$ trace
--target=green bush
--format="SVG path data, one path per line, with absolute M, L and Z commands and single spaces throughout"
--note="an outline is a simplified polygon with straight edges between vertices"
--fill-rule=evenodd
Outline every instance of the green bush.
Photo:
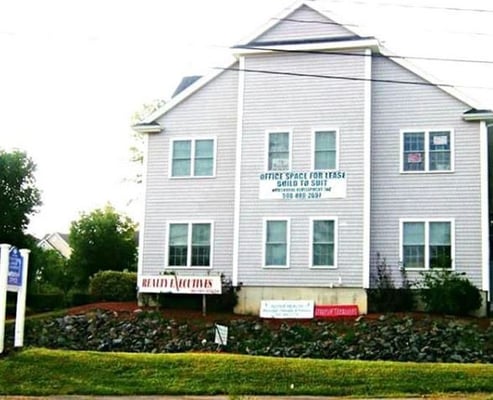
M 368 306 L 369 312 L 401 312 L 414 310 L 415 304 L 414 295 L 404 269 L 400 268 L 401 278 L 401 287 L 396 287 L 390 270 L 384 258 L 377 254 L 376 267 L 376 274 L 372 276 L 372 288 L 367 290 L 368 298 Z
M 49 293 L 29 294 L 27 297 L 26 302 L 30 309 L 35 312 L 42 312 L 55 310 L 63 308 L 65 305 L 65 297 L 62 291 L 55 293 Z
M 78 290 L 73 289 L 69 291 L 67 295 L 68 303 L 71 306 L 76 306 L 88 304 L 92 303 L 94 300 L 92 295 L 86 292 Z
M 457 315 L 461 316 L 466 315 L 478 309 L 482 303 L 481 291 L 471 283 L 464 273 L 459 273 L 449 270 L 434 270 L 428 272 L 422 273 L 423 279 L 419 286 L 421 289 L 421 297 L 425 306 L 425 310 L 429 312 L 435 313 Z
M 95 301 L 130 301 L 136 299 L 137 274 L 134 272 L 130 272 L 112 271 L 108 270 L 98 272 L 90 278 L 89 293 Z

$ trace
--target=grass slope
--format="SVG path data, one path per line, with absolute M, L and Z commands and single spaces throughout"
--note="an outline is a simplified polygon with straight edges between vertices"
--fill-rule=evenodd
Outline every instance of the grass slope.
M 441 364 L 293 359 L 274 358 L 224 354 L 137 354 L 84 352 L 38 349 L 28 349 L 0 359 L 0 395 L 66 395 L 71 394 L 94 395 L 210 395 L 218 394 L 241 395 L 284 395 L 365 396 L 418 395 L 444 393 L 493 393 L 493 365 L 477 364 Z

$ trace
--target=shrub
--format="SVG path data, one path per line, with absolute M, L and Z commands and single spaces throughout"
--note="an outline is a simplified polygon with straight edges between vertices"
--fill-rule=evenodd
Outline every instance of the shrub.
M 72 289 L 68 292 L 67 296 L 67 300 L 69 305 L 72 306 L 77 306 L 82 305 L 89 304 L 95 300 L 93 298 L 88 292 Z
M 41 312 L 50 311 L 63 308 L 65 305 L 65 297 L 62 291 L 55 293 L 50 293 L 28 294 L 26 302 L 30 309 L 35 312 Z
M 137 276 L 135 272 L 126 272 L 105 270 L 107 271 L 99 271 L 90 278 L 89 293 L 95 301 L 130 301 L 136 299 Z
M 368 306 L 370 312 L 386 312 L 409 311 L 414 310 L 414 295 L 404 269 L 400 269 L 401 277 L 401 287 L 396 287 L 393 280 L 391 272 L 384 258 L 377 254 L 376 269 L 376 275 L 373 276 L 373 287 L 367 291 L 368 295 Z
M 435 313 L 457 315 L 464 316 L 478 309 L 482 303 L 481 291 L 471 283 L 464 273 L 459 273 L 449 270 L 434 270 L 428 272 L 422 273 L 423 281 L 418 285 L 421 289 L 421 296 L 425 306 L 426 311 Z

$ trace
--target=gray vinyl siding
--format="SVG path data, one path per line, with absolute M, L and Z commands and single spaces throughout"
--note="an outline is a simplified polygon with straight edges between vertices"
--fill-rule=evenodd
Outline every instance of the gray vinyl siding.
M 246 73 L 245 82 L 242 155 L 239 260 L 239 281 L 245 285 L 264 286 L 336 286 L 340 277 L 344 286 L 360 288 L 362 284 L 363 154 L 363 134 L 364 82 L 306 77 Z M 339 128 L 339 169 L 347 172 L 348 178 L 347 198 L 340 199 L 288 201 L 284 200 L 259 200 L 259 175 L 266 170 L 266 130 L 283 128 L 292 130 L 292 158 L 291 170 L 307 171 L 312 169 L 312 128 Z M 274 71 L 364 77 L 364 57 L 356 57 L 356 61 L 347 62 L 347 57 L 310 54 L 274 54 L 248 57 L 245 64 L 246 69 L 268 69 Z M 310 218 L 319 216 L 338 217 L 338 269 L 310 269 Z M 291 233 L 290 269 L 263 268 L 263 220 L 267 217 L 286 217 L 290 219 Z
M 372 92 L 372 169 L 371 204 L 371 256 L 374 261 L 377 251 L 393 269 L 395 279 L 399 279 L 397 268 L 399 264 L 399 218 L 455 218 L 455 262 L 457 271 L 466 272 L 476 286 L 481 287 L 481 278 L 480 147 L 479 124 L 462 121 L 462 114 L 468 107 L 450 95 L 435 87 L 374 82 Z M 455 172 L 432 174 L 400 174 L 401 144 L 400 140 L 401 130 L 410 128 L 423 129 L 453 129 L 455 137 Z M 424 81 L 390 60 L 375 58 L 373 62 L 373 78 L 380 79 Z M 418 272 L 408 272 L 412 281 L 420 276 Z
M 305 6 L 303 6 L 285 18 L 290 20 L 281 21 L 262 35 L 256 38 L 255 41 L 278 41 L 298 39 L 331 38 L 349 36 L 354 36 L 354 34 L 345 28 L 329 20 L 317 12 Z
M 143 274 L 154 274 L 164 271 L 167 242 L 167 222 L 176 220 L 193 222 L 197 220 L 210 220 L 214 223 L 213 252 L 213 271 L 231 277 L 232 269 L 234 186 L 237 100 L 238 72 L 226 71 L 164 115 L 158 122 L 165 128 L 161 134 L 149 135 L 149 145 L 147 169 L 147 179 L 143 260 Z M 216 178 L 197 178 L 169 179 L 169 161 L 171 140 L 176 137 L 184 138 L 188 136 L 199 138 L 203 136 L 216 136 Z M 205 271 L 198 268 L 189 268 L 190 271 Z M 180 273 L 186 274 L 187 270 L 179 269 Z

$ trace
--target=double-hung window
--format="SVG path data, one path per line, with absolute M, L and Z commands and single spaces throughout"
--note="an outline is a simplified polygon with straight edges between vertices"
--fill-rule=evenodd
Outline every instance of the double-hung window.
M 169 223 L 168 248 L 168 267 L 211 267 L 212 251 L 211 245 L 212 239 L 212 224 L 208 222 L 204 223 Z
M 453 267 L 454 251 L 454 222 L 451 220 L 440 220 L 418 221 L 406 220 L 401 222 L 401 259 L 404 267 L 414 269 L 437 269 L 435 268 L 450 269 Z
M 285 219 L 267 219 L 264 224 L 264 265 L 267 267 L 289 267 L 289 230 L 289 220 Z
M 336 267 L 336 220 L 333 218 L 315 218 L 311 220 L 311 267 Z
M 422 172 L 453 171 L 453 148 L 452 144 L 453 138 L 453 134 L 451 130 L 418 130 L 414 131 L 402 131 L 402 172 Z
M 215 164 L 215 140 L 210 138 L 202 139 L 174 139 L 172 142 L 171 173 L 171 177 L 210 177 L 214 176 Z
M 267 166 L 269 171 L 280 171 L 289 170 L 290 166 L 290 131 L 277 131 L 275 132 L 268 132 L 267 161 Z
M 313 164 L 315 170 L 331 170 L 337 168 L 337 130 L 314 130 L 313 147 L 314 148 L 313 155 L 314 159 Z

